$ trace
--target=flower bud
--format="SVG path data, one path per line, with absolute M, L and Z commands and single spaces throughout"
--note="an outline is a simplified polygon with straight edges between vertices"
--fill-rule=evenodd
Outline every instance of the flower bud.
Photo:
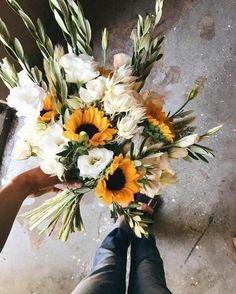
M 190 135 L 182 138 L 174 143 L 174 146 L 184 148 L 188 147 L 198 142 L 200 138 L 201 137 L 197 134 L 192 134 L 194 135 Z
M 186 157 L 188 154 L 187 150 L 184 148 L 172 147 L 174 148 L 171 148 L 168 152 L 170 158 L 176 158 L 174 159 L 182 158 Z

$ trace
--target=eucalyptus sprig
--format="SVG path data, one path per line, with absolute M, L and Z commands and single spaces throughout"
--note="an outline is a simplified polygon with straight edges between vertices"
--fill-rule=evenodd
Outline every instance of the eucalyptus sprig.
M 65 39 L 68 44 L 69 50 L 77 54 L 82 53 L 86 53 L 90 55 L 92 54 L 91 41 L 91 28 L 89 22 L 85 17 L 81 6 L 77 1 L 77 3 L 73 0 L 68 0 L 67 3 L 63 0 L 49 0 L 50 7 L 54 14 L 56 20 L 62 31 L 63 35 Z
M 9 5 L 21 18 L 29 31 L 35 40 L 38 47 L 46 60 L 53 56 L 54 49 L 50 38 L 49 37 L 46 33 L 43 25 L 41 20 L 38 17 L 36 26 L 31 19 L 24 11 L 21 6 L 20 6 L 16 0 L 6 0 Z

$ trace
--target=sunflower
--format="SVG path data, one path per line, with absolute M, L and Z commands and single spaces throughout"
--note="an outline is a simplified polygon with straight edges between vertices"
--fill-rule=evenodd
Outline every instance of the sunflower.
M 117 130 L 113 128 L 110 128 L 111 124 L 108 119 L 108 118 L 104 116 L 104 112 L 103 112 L 98 109 L 94 107 L 87 108 L 83 111 L 77 110 L 71 115 L 69 119 L 64 125 L 64 136 L 74 141 L 79 141 L 81 136 L 81 132 L 86 132 L 89 138 L 88 140 L 88 144 L 94 146 L 102 145 L 106 143 L 106 141 L 112 140 L 114 134 L 116 134 Z
M 151 101 L 148 103 L 147 110 L 147 118 L 146 131 L 157 141 L 161 141 L 163 140 L 172 143 L 175 136 L 173 129 L 172 124 L 166 115 L 162 110 L 162 108 L 158 107 L 152 102 Z
M 50 92 L 45 98 L 43 102 L 43 108 L 40 112 L 39 120 L 46 123 L 51 121 L 54 117 L 58 115 L 58 113 L 55 108 L 53 104 L 52 105 L 52 100 L 53 96 Z M 59 104 L 58 106 L 60 107 Z
M 139 191 L 139 187 L 137 183 L 139 176 L 135 167 L 134 163 L 127 157 L 124 158 L 122 154 L 115 157 L 112 163 L 108 169 L 103 177 L 99 179 L 96 188 L 96 193 L 98 197 L 102 199 L 105 204 L 110 204 L 114 201 L 121 204 L 128 203 L 134 200 L 134 193 L 137 193 Z

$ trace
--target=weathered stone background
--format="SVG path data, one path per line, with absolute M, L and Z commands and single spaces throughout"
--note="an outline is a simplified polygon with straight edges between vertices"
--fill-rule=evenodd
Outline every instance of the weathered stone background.
M 155 67 L 147 82 L 147 87 L 166 96 L 166 108 L 173 110 L 184 101 L 185 94 L 195 82 L 200 85 L 201 91 L 199 96 L 192 104 L 197 116 L 196 124 L 201 132 L 220 123 L 224 123 L 224 129 L 207 143 L 216 151 L 216 158 L 208 164 L 196 162 L 191 164 L 181 161 L 173 163 L 179 175 L 178 183 L 164 192 L 164 204 L 157 214 L 156 231 L 157 243 L 164 260 L 169 288 L 176 294 L 229 294 L 236 293 L 236 266 L 232 259 L 231 237 L 236 234 L 235 156 L 236 136 L 235 113 L 236 109 L 235 96 L 236 69 L 235 64 L 236 47 L 235 38 L 235 25 L 236 3 L 232 0 L 221 1 L 217 0 L 189 0 L 173 1 L 169 0 L 165 8 L 165 21 L 159 30 L 164 30 L 166 37 L 163 49 L 164 57 Z M 106 208 L 98 205 L 98 201 L 91 195 L 84 200 L 82 209 L 86 226 L 86 233 L 74 234 L 66 245 L 44 235 L 39 237 L 36 232 L 29 232 L 25 219 L 18 217 L 10 237 L 0 257 L 0 294 L 17 293 L 23 294 L 30 293 L 44 294 L 53 293 L 61 294 L 69 293 L 78 282 L 89 272 L 94 252 L 99 242 L 104 236 L 110 225 L 109 216 Z M 110 30 L 110 46 L 109 57 L 118 52 L 130 52 L 131 48 L 129 37 L 131 30 L 135 24 L 137 14 L 152 11 L 155 1 L 145 0 L 106 0 L 87 1 L 83 0 L 83 4 L 94 29 L 96 57 L 101 60 L 99 43 L 101 29 L 105 26 Z M 1 172 L 2 184 L 14 175 L 36 163 L 31 161 L 18 163 L 11 160 L 10 155 L 15 141 L 14 130 L 8 143 Z M 53 23 L 43 3 L 48 2 L 24 0 L 25 7 L 30 9 L 34 15 L 42 14 L 49 22 L 49 30 L 54 31 Z M 8 20 L 14 33 L 18 36 L 26 32 L 15 22 L 14 14 L 9 14 L 1 0 L 0 15 Z M 39 204 L 43 199 L 26 201 L 21 212 L 26 211 Z M 34 56 L 34 49 L 31 45 L 32 39 L 23 38 Z M 203 233 L 203 236 L 186 262 L 187 257 L 195 243 Z M 213 222 L 208 226 L 209 217 L 213 217 Z

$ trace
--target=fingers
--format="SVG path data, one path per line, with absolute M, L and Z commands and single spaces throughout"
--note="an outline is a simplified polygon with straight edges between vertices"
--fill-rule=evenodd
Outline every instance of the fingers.
M 145 203 L 141 203 L 139 202 L 140 205 L 137 209 L 141 211 L 145 212 L 151 215 L 154 213 L 154 209 L 146 204 Z
M 232 240 L 233 244 L 233 258 L 236 263 L 236 238 L 235 236 Z

